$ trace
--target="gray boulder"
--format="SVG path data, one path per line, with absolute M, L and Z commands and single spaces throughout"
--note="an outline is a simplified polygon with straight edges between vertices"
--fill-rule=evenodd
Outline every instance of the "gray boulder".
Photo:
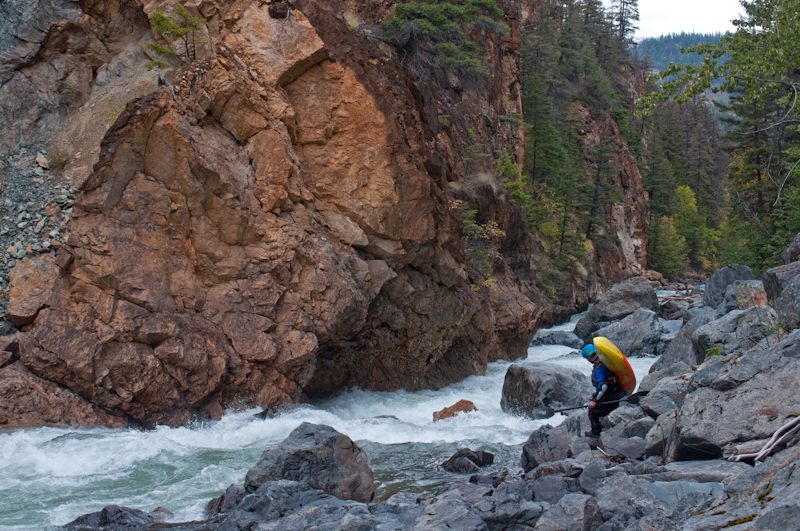
M 100 511 L 84 515 L 69 523 L 62 527 L 66 530 L 77 531 L 85 529 L 106 529 L 110 530 L 133 529 L 146 529 L 155 523 L 155 519 L 149 514 L 141 510 L 115 505 L 108 505 Z
M 480 512 L 469 501 L 456 491 L 450 491 L 438 495 L 431 499 L 425 500 L 417 506 L 404 508 L 396 514 L 383 514 L 376 512 L 375 516 L 382 517 L 383 523 L 374 528 L 377 531 L 451 531 L 490 531 L 488 527 L 482 518 Z M 349 525 L 338 529 L 345 529 L 350 530 Z M 294 529 L 311 529 L 307 527 Z
M 710 322 L 697 329 L 692 336 L 693 349 L 696 358 L 701 359 L 710 354 L 726 354 L 754 349 L 763 340 L 774 334 L 774 324 L 777 319 L 777 314 L 773 309 L 767 306 L 759 306 L 741 310 L 737 310 L 730 312 L 719 319 Z
M 578 336 L 571 332 L 559 330 L 554 331 L 544 330 L 538 330 L 530 344 L 530 346 L 550 345 L 561 345 L 576 349 L 579 349 L 585 344 Z
M 739 280 L 732 283 L 728 286 L 722 301 L 717 308 L 717 315 L 721 316 L 735 310 L 743 310 L 755 306 L 766 306 L 768 302 L 767 294 L 764 288 L 764 283 L 759 280 Z
M 669 454 L 669 460 L 684 460 L 718 458 L 722 456 L 722 449 L 726 444 L 768 438 L 791 417 L 800 412 L 800 395 L 797 391 L 797 383 L 800 378 L 800 330 L 796 330 L 779 343 L 768 348 L 735 353 L 725 356 L 713 356 L 698 369 L 691 381 L 693 390 L 686 396 L 679 413 L 675 430 L 676 438 Z
M 679 375 L 681 376 L 665 378 L 659 381 L 653 389 L 644 397 L 640 401 L 640 407 L 649 415 L 654 419 L 671 410 L 680 408 L 690 387 L 690 378 L 685 375 Z
M 480 451 L 473 451 L 468 448 L 462 448 L 441 465 L 445 470 L 454 473 L 474 473 L 478 472 L 480 467 L 491 465 L 495 457 L 490 452 Z
M 566 459 L 570 456 L 569 448 L 573 437 L 579 437 L 590 428 L 587 411 L 579 411 L 571 415 L 557 427 L 545 425 L 533 432 L 523 446 L 520 465 L 526 473 L 532 470 L 541 464 Z
M 650 456 L 664 456 L 671 443 L 674 430 L 677 420 L 677 409 L 666 412 L 657 418 L 654 426 L 650 429 L 645 438 L 646 447 L 645 448 L 645 455 Z
M 800 276 L 795 276 L 788 284 L 774 301 L 774 309 L 778 315 L 776 325 L 785 328 L 791 328 L 797 326 L 800 321 Z
M 374 475 L 368 464 L 368 456 L 351 439 L 328 426 L 303 423 L 289 434 L 287 438 L 275 447 L 266 448 L 259 461 L 246 475 L 245 490 L 250 493 L 255 492 L 264 482 L 282 479 L 307 482 L 312 488 L 319 489 L 338 498 L 367 502 L 371 501 L 374 491 Z
M 504 412 L 522 416 L 530 416 L 534 409 L 543 407 L 562 408 L 586 405 L 591 397 L 591 382 L 589 377 L 577 370 L 550 363 L 539 362 L 537 363 L 515 364 L 508 367 L 505 377 L 501 398 L 501 407 Z
M 692 343 L 692 336 L 697 329 L 715 319 L 716 315 L 714 310 L 706 308 L 692 308 L 684 315 L 684 323 L 679 332 L 660 357 L 651 367 L 648 375 L 639 384 L 639 391 L 647 391 L 653 388 L 661 378 L 683 374 L 691 370 L 693 366 L 701 364 L 705 359 L 705 351 L 699 359 L 695 352 Z
M 661 323 L 656 313 L 650 309 L 639 308 L 623 319 L 608 326 L 593 332 L 590 336 L 595 337 L 601 336 L 609 339 L 628 357 L 656 356 L 660 353 L 659 348 L 662 344 L 661 340 L 663 331 Z
M 634 459 L 641 459 L 645 454 L 646 443 L 644 439 L 638 436 L 628 438 L 611 435 L 604 432 L 601 436 L 601 441 L 605 452 L 612 457 L 616 457 Z
M 781 266 L 768 269 L 763 273 L 762 278 L 768 300 L 775 301 L 794 278 L 800 276 L 800 262 L 794 262 Z
M 800 235 L 799 233 L 781 254 L 781 257 L 785 264 L 789 264 L 797 260 L 798 256 L 800 256 Z
M 738 280 L 755 280 L 755 276 L 750 268 L 746 266 L 737 264 L 732 264 L 719 269 L 706 281 L 703 299 L 705 306 L 713 308 L 717 308 L 724 298 L 728 286 L 732 283 Z
M 589 339 L 591 335 L 598 327 L 598 323 L 618 321 L 631 314 L 639 308 L 644 308 L 654 311 L 658 311 L 658 301 L 655 289 L 644 279 L 640 277 L 635 277 L 615 285 L 607 292 L 601 296 L 588 312 L 576 325 L 575 334 L 585 341 Z
M 574 493 L 566 495 L 559 500 L 558 504 L 550 507 L 538 521 L 534 529 L 536 531 L 593 531 L 599 528 L 603 521 L 598 505 L 593 497 L 585 494 Z
M 768 459 L 757 467 L 750 467 L 725 485 L 723 494 L 714 505 L 714 510 L 695 514 L 684 522 L 682 529 L 686 531 L 697 531 L 713 529 L 739 529 L 792 531 L 798 529 L 798 519 L 800 519 L 800 484 L 797 480 L 797 463 L 800 459 L 800 446 L 794 446 Z

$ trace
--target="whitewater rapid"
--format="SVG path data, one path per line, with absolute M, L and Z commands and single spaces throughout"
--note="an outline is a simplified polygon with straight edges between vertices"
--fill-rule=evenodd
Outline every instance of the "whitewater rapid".
M 46 428 L 0 432 L 0 531 L 25 531 L 66 524 L 83 514 L 114 504 L 151 511 L 160 506 L 176 514 L 170 521 L 202 520 L 206 502 L 222 493 L 232 483 L 240 483 L 266 447 L 278 443 L 303 421 L 329 425 L 358 442 L 367 452 L 376 477 L 376 499 L 383 499 L 398 491 L 424 492 L 434 490 L 447 479 L 447 474 L 436 467 L 460 447 L 492 451 L 496 456 L 494 468 L 519 469 L 520 446 L 534 430 L 545 423 L 558 424 L 564 419 L 561 415 L 535 421 L 506 414 L 499 408 L 502 385 L 509 362 L 500 361 L 490 364 L 484 376 L 473 376 L 438 391 L 381 393 L 353 390 L 310 406 L 292 409 L 275 418 L 263 419 L 254 416 L 259 410 L 227 413 L 221 420 L 177 428 L 163 427 L 148 431 L 99 429 L 85 430 Z M 527 358 L 513 362 L 550 361 L 590 374 L 591 366 L 576 351 L 564 346 L 530 347 Z M 432 413 L 463 399 L 471 400 L 479 410 L 433 424 Z M 638 380 L 646 374 L 655 358 L 630 358 Z M 571 331 L 582 313 L 554 329 Z

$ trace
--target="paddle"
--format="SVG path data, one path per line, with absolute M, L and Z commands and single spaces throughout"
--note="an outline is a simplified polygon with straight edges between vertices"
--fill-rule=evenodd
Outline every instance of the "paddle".
M 532 411 L 531 416 L 534 419 L 545 419 L 554 415 L 555 413 L 589 407 L 586 405 L 578 406 L 560 409 L 546 408 L 537 408 Z M 620 400 L 610 401 L 604 403 L 614 403 L 627 402 L 634 405 L 638 404 L 640 400 L 643 396 L 647 395 L 648 391 L 640 391 Z

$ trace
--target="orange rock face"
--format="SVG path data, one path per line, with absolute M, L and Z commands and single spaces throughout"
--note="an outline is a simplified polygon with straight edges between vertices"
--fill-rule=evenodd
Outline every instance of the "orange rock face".
M 455 404 L 433 413 L 433 421 L 436 422 L 448 418 L 454 417 L 461 412 L 466 412 L 477 411 L 476 406 L 470 401 L 463 399 Z
M 361 9 L 364 18 L 386 16 L 376 5 L 298 0 L 286 18 L 273 18 L 266 3 L 203 1 L 199 8 L 209 21 L 202 56 L 174 85 L 131 102 L 105 136 L 94 172 L 85 182 L 57 258 L 24 262 L 12 276 L 9 318 L 24 328 L 17 365 L 95 408 L 97 423 L 113 424 L 120 419 L 135 425 L 182 424 L 194 417 L 218 418 L 226 407 L 269 407 L 354 386 L 377 390 L 436 388 L 484 371 L 488 361 L 521 357 L 537 326 L 566 311 L 543 300 L 530 280 L 532 245 L 522 212 L 491 186 L 483 192 L 504 233 L 494 284 L 478 292 L 470 284 L 461 238 L 462 223 L 447 186 L 464 171 L 459 162 L 476 141 L 467 131 L 478 131 L 487 152 L 521 153 L 521 132 L 501 122 L 499 116 L 519 110 L 517 19 L 509 1 L 511 37 L 486 44 L 498 60 L 484 86 L 435 87 L 423 95 L 404 69 L 371 40 L 349 29 L 341 13 Z M 75 423 L 91 417 L 63 407 L 60 419 L 35 417 L 46 423 Z M 144 12 L 150 16 L 164 2 L 144 2 Z

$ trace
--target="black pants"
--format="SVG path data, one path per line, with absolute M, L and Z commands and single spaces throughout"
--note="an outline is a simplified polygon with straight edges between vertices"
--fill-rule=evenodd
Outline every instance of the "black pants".
M 618 401 L 625 397 L 627 393 L 624 389 L 617 389 L 613 390 L 609 389 L 604 395 L 600 401 L 596 403 L 595 407 L 588 410 L 588 413 L 591 425 L 591 432 L 598 436 L 602 431 L 602 427 L 600 419 L 615 410 L 619 405 Z

